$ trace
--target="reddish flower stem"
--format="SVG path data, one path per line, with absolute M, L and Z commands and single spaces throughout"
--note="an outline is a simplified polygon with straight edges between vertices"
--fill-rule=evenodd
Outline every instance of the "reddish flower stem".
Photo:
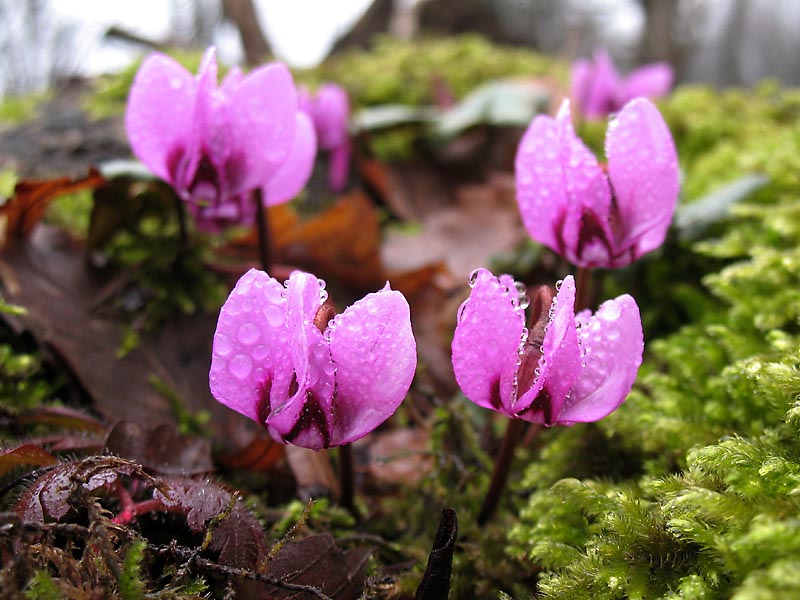
M 359 517 L 354 502 L 354 480 L 353 457 L 351 444 L 345 444 L 339 447 L 339 468 L 340 490 L 340 501 L 342 506 L 346 509 L 358 520 Z
M 592 268 L 579 268 L 577 272 L 576 283 L 576 294 L 575 309 L 576 313 L 590 307 L 591 303 L 592 273 Z
M 134 502 L 129 492 L 121 482 L 116 481 L 116 489 L 121 507 L 120 511 L 112 520 L 113 523 L 123 525 L 129 525 L 135 516 L 145 514 L 149 512 L 167 510 L 164 505 L 159 499 L 152 499 L 139 502 Z
M 507 481 L 514 452 L 524 426 L 524 421 L 520 419 L 509 419 L 509 420 L 499 453 L 497 457 L 490 485 L 481 508 L 478 518 L 478 523 L 481 527 L 486 524 L 494 514 Z
M 256 205 L 256 218 L 259 250 L 259 254 L 262 270 L 269 273 L 272 267 L 272 248 L 269 223 L 269 212 L 265 209 L 263 196 L 261 188 L 257 188 L 252 196 Z

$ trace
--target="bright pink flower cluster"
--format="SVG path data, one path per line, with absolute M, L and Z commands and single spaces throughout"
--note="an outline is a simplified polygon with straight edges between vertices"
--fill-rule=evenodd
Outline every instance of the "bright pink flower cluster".
M 626 78 L 619 75 L 607 51 L 599 50 L 594 53 L 593 60 L 578 60 L 573 64 L 571 77 L 572 83 L 572 97 L 585 116 L 590 119 L 599 119 L 616 112 L 634 98 L 643 97 L 654 99 L 662 97 L 670 91 L 673 81 L 673 68 L 667 63 L 652 63 L 634 70 Z
M 294 272 L 285 286 L 262 271 L 252 269 L 240 279 L 221 310 L 214 339 L 210 379 L 211 394 L 220 402 L 263 425 L 275 440 L 317 450 L 346 444 L 364 436 L 391 416 L 405 397 L 416 369 L 416 344 L 411 330 L 409 306 L 402 294 L 388 288 L 368 295 L 328 321 L 329 314 L 323 305 L 327 297 L 324 282 L 307 273 Z
M 575 285 L 572 276 L 566 277 L 555 295 L 543 289 L 534 299 L 531 326 L 525 327 L 525 310 L 529 301 L 523 287 L 507 275 L 496 277 L 486 269 L 478 269 L 470 276 L 471 294 L 460 309 L 452 346 L 452 358 L 456 380 L 467 398 L 480 406 L 500 412 L 509 417 L 550 426 L 596 421 L 610 414 L 623 403 L 634 382 L 643 354 L 643 337 L 639 310 L 633 298 L 626 295 L 604 302 L 594 316 L 587 310 L 575 314 Z
M 251 196 L 254 190 L 261 188 L 265 204 L 272 205 L 287 201 L 301 190 L 310 175 L 316 152 L 316 136 L 309 118 L 298 110 L 297 92 L 288 68 L 278 62 L 257 68 L 245 76 L 236 68 L 232 68 L 220 86 L 217 82 L 217 65 L 214 49 L 205 54 L 197 78 L 172 59 L 160 53 L 151 54 L 140 67 L 130 91 L 125 120 L 129 140 L 134 153 L 153 173 L 171 184 L 182 199 L 187 202 L 201 229 L 216 230 L 231 224 L 248 225 L 254 222 L 255 206 Z
M 672 219 L 679 192 L 679 169 L 676 151 L 670 132 L 656 107 L 648 100 L 640 98 L 629 102 L 609 124 L 606 140 L 607 169 L 600 165 L 593 154 L 575 134 L 570 117 L 569 103 L 565 101 L 556 118 L 540 115 L 532 121 L 518 147 L 515 165 L 517 200 L 524 225 L 533 238 L 563 256 L 574 265 L 585 268 L 598 267 L 611 268 L 622 267 L 660 246 L 663 242 Z
M 321 85 L 314 96 L 301 89 L 300 100 L 300 108 L 311 116 L 315 127 L 320 150 L 328 152 L 329 156 L 328 187 L 334 192 L 338 192 L 344 189 L 348 177 L 351 153 L 351 144 L 349 130 L 350 107 L 347 93 L 341 86 L 331 83 Z

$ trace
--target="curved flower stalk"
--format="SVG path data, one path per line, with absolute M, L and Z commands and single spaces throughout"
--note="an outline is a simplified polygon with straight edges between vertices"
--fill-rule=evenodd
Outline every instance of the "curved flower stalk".
M 530 328 L 526 329 L 524 310 L 528 303 L 527 295 L 520 293 L 523 288 L 507 275 L 496 277 L 486 269 L 478 269 L 470 278 L 472 290 L 469 298 L 461 307 L 452 345 L 452 361 L 457 382 L 467 398 L 480 406 L 497 411 L 509 417 L 549 426 L 598 421 L 617 409 L 624 401 L 632 386 L 642 360 L 643 337 L 639 310 L 633 298 L 626 295 L 604 302 L 594 315 L 587 310 L 574 314 L 575 284 L 572 276 L 566 277 L 555 295 L 547 288 L 540 288 L 534 300 Z
M 362 437 L 376 428 L 393 414 L 406 395 L 416 369 L 416 347 L 411 328 L 408 303 L 400 292 L 385 288 L 358 301 L 328 322 L 325 283 L 309 273 L 294 272 L 284 286 L 264 272 L 252 269 L 240 279 L 221 310 L 214 339 L 210 379 L 211 392 L 218 401 L 261 424 L 275 440 L 317 450 L 346 444 Z
M 594 51 L 593 60 L 579 60 L 573 63 L 571 77 L 572 97 L 587 119 L 599 119 L 618 111 L 627 103 L 637 97 L 656 99 L 668 94 L 673 84 L 674 74 L 672 67 L 667 63 L 651 63 L 635 69 L 626 77 L 620 77 L 606 49 Z
M 234 67 L 219 86 L 214 48 L 206 51 L 196 78 L 173 59 L 160 53 L 151 54 L 142 64 L 131 88 L 125 118 L 127 134 L 134 153 L 154 174 L 168 182 L 188 205 L 200 228 L 215 231 L 230 224 L 249 225 L 254 221 L 255 207 L 250 195 L 263 187 L 267 205 L 290 199 L 308 180 L 316 150 L 315 138 L 310 126 L 298 112 L 297 92 L 288 69 L 280 63 L 272 63 L 255 69 L 245 77 Z M 283 180 L 277 191 L 270 188 L 277 181 Z
M 320 150 L 329 152 L 328 186 L 333 192 L 338 192 L 345 188 L 349 171 L 351 152 L 351 144 L 349 130 L 350 107 L 347 92 L 339 85 L 332 83 L 326 83 L 321 86 L 313 96 L 306 91 L 300 93 L 300 103 L 301 109 L 308 113 L 314 122 Z
M 525 133 L 517 150 L 515 165 L 517 200 L 524 225 L 533 239 L 547 246 L 580 268 L 615 268 L 624 266 L 662 245 L 672 219 L 679 191 L 679 169 L 676 151 L 670 132 L 656 107 L 648 100 L 640 98 L 627 104 L 609 124 L 605 144 L 608 161 L 606 170 L 598 163 L 593 154 L 575 134 L 571 121 L 568 100 L 563 103 L 556 118 L 542 115 L 535 117 Z

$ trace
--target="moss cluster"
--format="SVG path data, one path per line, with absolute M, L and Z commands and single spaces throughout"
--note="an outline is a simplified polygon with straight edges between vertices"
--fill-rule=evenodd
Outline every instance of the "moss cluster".
M 622 409 L 591 429 L 580 426 L 551 434 L 537 461 L 527 466 L 520 487 L 534 490 L 520 511 L 518 524 L 509 531 L 509 553 L 545 569 L 537 588 L 545 598 L 694 598 L 779 599 L 800 595 L 800 405 L 800 184 L 799 92 L 768 84 L 750 92 L 738 90 L 716 94 L 705 88 L 682 88 L 661 105 L 676 139 L 685 176 L 684 199 L 689 202 L 747 172 L 765 172 L 771 180 L 714 229 L 715 237 L 674 249 L 679 255 L 711 256 L 724 266 L 701 280 L 709 303 L 687 324 L 650 342 L 635 389 Z M 661 270 L 663 258 L 651 260 L 647 268 Z M 659 287 L 668 289 L 673 279 L 663 279 Z M 589 453 L 586 438 L 595 436 Z

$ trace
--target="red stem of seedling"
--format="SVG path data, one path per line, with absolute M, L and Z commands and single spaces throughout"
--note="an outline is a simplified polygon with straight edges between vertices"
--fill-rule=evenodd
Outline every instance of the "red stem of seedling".
M 272 247 L 271 243 L 268 212 L 265 208 L 262 190 L 259 188 L 254 191 L 253 197 L 256 204 L 256 217 L 258 238 L 259 254 L 262 269 L 269 274 L 272 267 Z
M 478 523 L 481 527 L 486 524 L 494 514 L 507 481 L 514 452 L 525 422 L 519 419 L 509 419 L 509 420 L 499 453 L 496 460 L 491 482 L 478 517 Z
M 128 526 L 135 516 L 154 511 L 162 511 L 166 509 L 163 503 L 157 499 L 153 499 L 142 501 L 137 503 L 133 501 L 131 495 L 122 483 L 118 481 L 116 483 L 116 489 L 121 507 L 120 511 L 112 520 L 113 523 Z

